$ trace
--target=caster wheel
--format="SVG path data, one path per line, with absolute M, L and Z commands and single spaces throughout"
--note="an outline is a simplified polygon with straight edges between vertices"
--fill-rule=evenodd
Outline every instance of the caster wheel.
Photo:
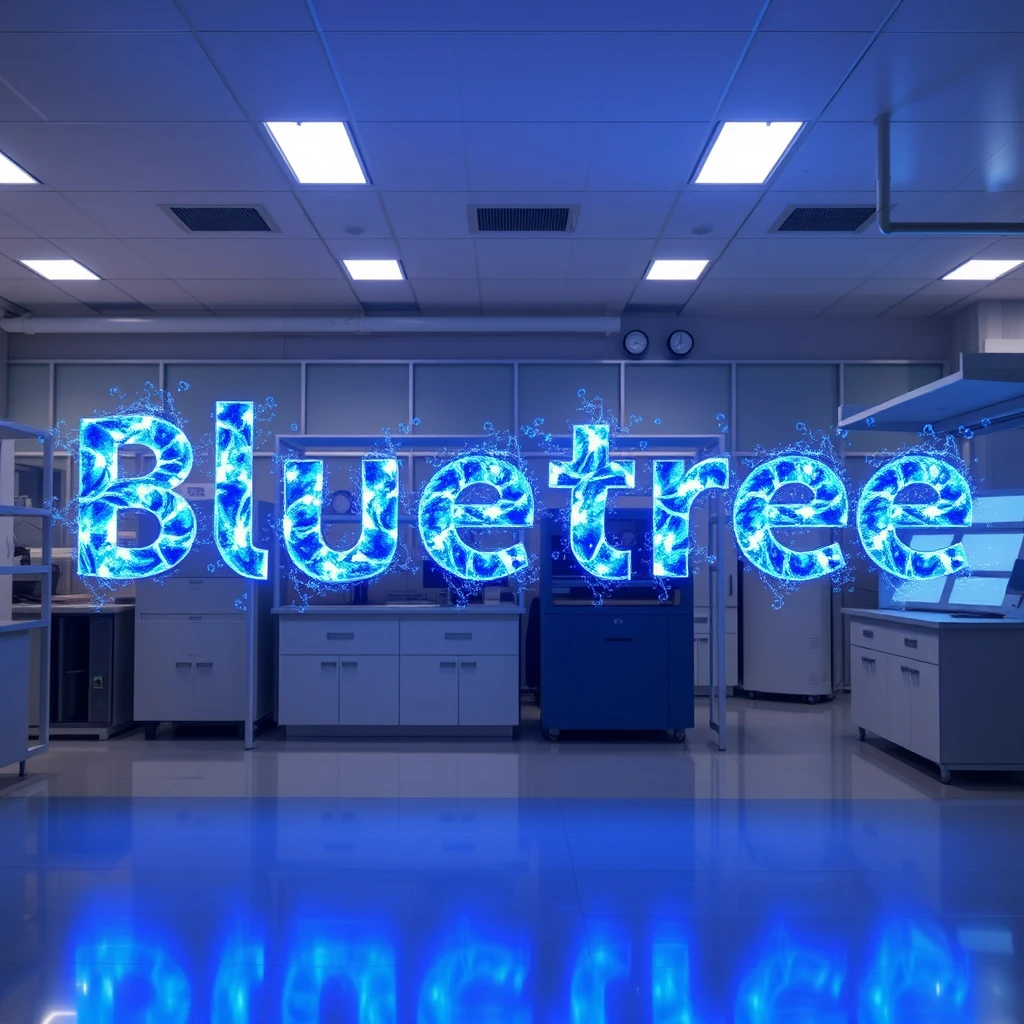
M 560 735 L 560 730 L 556 729 L 550 730 L 545 730 L 545 735 L 547 739 L 551 742 L 556 742 Z
M 146 740 L 149 741 L 155 740 L 159 723 L 155 722 L 147 722 L 144 726 L 144 731 Z
M 671 732 L 671 737 L 675 742 L 680 743 L 684 742 L 686 738 L 686 731 L 683 729 L 676 729 Z
M 940 766 L 940 780 L 943 785 L 948 785 L 951 781 L 951 772 L 943 766 Z
M 864 741 L 866 738 L 866 730 L 862 727 L 858 727 L 859 740 Z

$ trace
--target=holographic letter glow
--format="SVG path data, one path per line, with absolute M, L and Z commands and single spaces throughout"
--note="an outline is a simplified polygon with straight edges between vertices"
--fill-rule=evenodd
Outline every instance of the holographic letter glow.
M 798 582 L 822 577 L 843 567 L 846 561 L 837 543 L 805 552 L 791 550 L 778 542 L 771 531 L 779 528 L 822 527 L 841 528 L 847 524 L 848 504 L 845 486 L 835 471 L 819 460 L 798 453 L 773 459 L 756 467 L 739 487 L 734 506 L 734 531 L 740 551 L 757 569 L 777 579 Z M 772 504 L 772 499 L 780 490 L 790 485 L 801 485 L 811 491 L 813 497 L 799 504 Z
M 239 575 L 250 579 L 263 580 L 267 578 L 267 551 L 254 547 L 252 539 L 253 503 L 253 437 L 254 405 L 249 402 L 218 402 L 216 408 L 215 538 L 217 546 L 227 565 Z
M 517 528 L 532 527 L 534 519 L 534 496 L 526 477 L 514 464 L 502 459 L 485 455 L 471 455 L 454 460 L 441 468 L 425 486 L 420 500 L 418 517 L 420 534 L 425 550 L 445 571 L 464 580 L 482 582 L 500 579 L 525 569 L 528 565 L 528 555 L 522 543 L 494 551 L 482 551 L 468 545 L 459 535 L 459 528 Z M 496 492 L 497 498 L 487 503 L 459 503 L 459 497 L 466 489 L 484 484 Z
M 963 545 L 959 543 L 933 551 L 915 551 L 898 538 L 896 530 L 919 527 L 966 527 L 972 524 L 973 502 L 968 482 L 956 468 L 942 459 L 920 454 L 899 457 L 883 465 L 864 486 L 857 506 L 856 523 L 861 542 L 868 557 L 886 572 L 906 580 L 922 580 L 953 574 L 964 568 L 967 562 Z M 898 496 L 904 489 L 923 484 L 934 493 L 934 500 L 927 504 L 898 502 Z
M 152 415 L 139 414 L 80 420 L 78 555 L 78 574 L 116 580 L 129 580 L 157 575 L 176 566 L 189 553 L 196 536 L 196 517 L 189 503 L 173 490 L 187 479 L 193 463 L 193 448 L 184 433 L 174 424 Z M 156 541 L 147 546 L 131 548 L 117 545 L 117 522 L 119 509 L 152 512 L 160 526 Z M 156 467 L 146 476 L 118 479 L 119 449 L 129 444 L 148 448 L 156 457 Z
M 420 992 L 416 1024 L 459 1024 L 470 1021 L 500 1021 L 509 1024 L 529 1024 L 532 1013 L 522 997 L 528 969 L 527 955 L 502 946 L 461 942 L 456 950 L 441 956 L 429 969 Z
M 396 1024 L 396 984 L 394 954 L 386 947 L 364 942 L 350 942 L 337 938 L 324 938 L 303 944 L 291 961 L 285 980 L 282 1001 L 282 1024 L 319 1024 L 323 1019 L 321 1003 L 325 987 L 330 983 L 347 982 L 346 988 L 354 991 L 356 1012 L 345 1017 L 360 1024 Z
M 362 459 L 361 533 L 355 545 L 344 551 L 335 550 L 325 543 L 322 532 L 323 464 L 321 460 L 290 460 L 285 463 L 283 534 L 288 552 L 297 566 L 314 580 L 326 583 L 345 584 L 367 580 L 383 572 L 391 563 L 397 550 L 399 467 L 397 459 Z
M 653 576 L 658 577 L 685 577 L 689 575 L 689 556 L 692 546 L 690 531 L 690 515 L 693 503 L 699 494 L 710 488 L 723 489 L 728 488 L 730 476 L 728 459 L 717 457 L 700 461 L 687 471 L 682 461 L 654 461 L 653 559 Z
M 606 515 L 608 492 L 610 488 L 633 488 L 635 484 L 635 464 L 633 460 L 614 462 L 609 459 L 609 429 L 606 423 L 573 426 L 573 453 L 571 462 L 552 462 L 549 467 L 549 485 L 553 488 L 571 488 L 570 519 L 570 543 L 573 554 L 581 566 L 591 575 L 608 580 L 629 580 L 631 573 L 631 553 L 613 548 L 606 538 Z

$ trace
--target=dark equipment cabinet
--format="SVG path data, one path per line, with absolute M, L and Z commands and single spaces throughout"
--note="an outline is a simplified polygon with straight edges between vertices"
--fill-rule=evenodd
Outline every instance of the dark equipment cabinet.
M 651 580 L 645 546 L 650 530 L 650 514 L 635 509 L 608 514 L 606 532 L 613 545 L 633 551 L 633 579 L 606 594 L 597 605 L 582 569 L 569 554 L 560 517 L 543 519 L 540 582 L 541 710 L 542 726 L 551 739 L 568 730 L 666 731 L 680 741 L 694 721 L 693 591 L 691 579 L 670 580 L 666 600 L 659 600 L 659 589 Z

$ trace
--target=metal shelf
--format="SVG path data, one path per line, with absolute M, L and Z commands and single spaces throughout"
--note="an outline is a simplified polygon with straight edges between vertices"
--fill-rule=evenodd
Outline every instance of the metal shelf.
M 52 516 L 51 510 L 47 508 L 40 508 L 29 506 L 22 506 L 0 505 L 0 515 L 4 515 L 48 518 Z
M 51 564 L 41 565 L 16 565 L 8 566 L 0 565 L 0 575 L 49 575 L 52 568 Z
M 0 621 L 0 633 L 17 632 L 25 629 L 40 628 L 47 628 L 49 624 L 45 620 L 39 619 L 26 619 L 22 620 Z

